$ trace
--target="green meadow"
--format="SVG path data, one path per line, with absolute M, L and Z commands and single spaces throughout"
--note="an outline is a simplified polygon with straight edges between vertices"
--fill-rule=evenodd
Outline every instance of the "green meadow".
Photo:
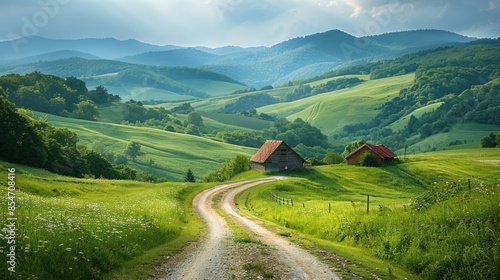
M 15 168 L 14 216 L 1 214 L 0 221 L 5 226 L 8 222 L 7 217 L 16 217 L 15 243 L 15 273 L 10 273 L 7 269 L 7 261 L 0 263 L 0 279 L 131 279 L 146 278 L 162 260 L 159 256 L 164 256 L 181 249 L 188 242 L 196 239 L 203 225 L 192 210 L 191 201 L 195 194 L 210 185 L 204 184 L 168 183 L 154 184 L 124 181 L 77 179 L 61 176 L 45 171 L 14 164 L 0 162 L 2 172 L 0 196 L 7 197 L 7 168 Z M 7 212 L 7 200 L 3 198 L 0 204 L 2 214 Z M 5 242 L 0 249 L 3 256 L 11 251 Z
M 184 84 L 189 87 L 206 93 L 212 96 L 216 96 L 227 95 L 235 91 L 247 89 L 247 87 L 243 85 L 239 84 L 220 81 L 216 80 L 206 79 L 186 79 L 184 80 L 179 80 L 180 83 Z
M 342 165 L 321 166 L 296 174 L 284 181 L 270 183 L 250 189 L 237 198 L 238 205 L 247 213 L 272 225 L 277 226 L 276 230 L 286 236 L 308 240 L 349 260 L 348 269 L 355 271 L 364 277 L 374 274 L 384 279 L 400 278 L 419 279 L 496 279 L 500 274 L 500 270 L 497 265 L 500 260 L 500 241 L 498 237 L 500 230 L 500 149 L 471 149 L 467 150 L 434 152 L 411 156 L 404 162 L 377 168 Z M 275 201 L 270 193 L 288 201 L 285 205 Z M 468 185 L 470 179 L 471 191 Z
M 182 181 L 188 169 L 192 170 L 198 181 L 210 173 L 215 171 L 221 166 L 223 162 L 234 157 L 239 154 L 249 157 L 255 153 L 256 149 L 224 143 L 197 136 L 169 132 L 151 128 L 81 120 L 37 113 L 40 116 L 46 116 L 51 124 L 57 127 L 62 127 L 70 129 L 78 135 L 79 143 L 93 149 L 100 153 L 109 152 L 116 154 L 123 154 L 127 146 L 132 140 L 141 144 L 141 150 L 146 154 L 133 161 L 129 160 L 129 166 L 135 169 L 140 170 L 171 181 Z M 150 160 L 154 161 L 153 165 L 148 164 Z
M 274 104 L 258 108 L 257 111 L 276 116 L 286 117 L 291 120 L 301 118 L 314 126 L 319 128 L 325 135 L 332 135 L 342 131 L 344 126 L 350 124 L 366 122 L 376 116 L 378 112 L 378 108 L 385 102 L 397 96 L 402 88 L 410 86 L 413 81 L 414 73 L 405 75 L 375 80 L 370 80 L 348 89 L 344 89 L 321 94 L 291 102 Z

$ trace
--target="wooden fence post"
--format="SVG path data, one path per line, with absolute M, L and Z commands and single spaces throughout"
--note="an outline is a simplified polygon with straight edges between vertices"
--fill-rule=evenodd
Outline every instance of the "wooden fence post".
M 329 203 L 329 208 L 328 209 L 330 214 L 331 212 L 331 203 Z

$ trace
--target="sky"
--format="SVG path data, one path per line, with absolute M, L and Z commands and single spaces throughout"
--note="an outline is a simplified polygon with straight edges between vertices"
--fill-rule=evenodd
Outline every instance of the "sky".
M 421 29 L 442 29 L 468 36 L 481 38 L 486 37 L 493 38 L 500 37 L 500 0 L 314 0 L 58 0 L 0 0 L 0 41 L 35 35 L 55 39 L 101 38 L 132 39 L 158 45 L 199 46 L 218 47 L 228 45 L 245 46 L 269 46 L 289 39 L 334 29 L 338 29 L 359 37 L 397 31 Z

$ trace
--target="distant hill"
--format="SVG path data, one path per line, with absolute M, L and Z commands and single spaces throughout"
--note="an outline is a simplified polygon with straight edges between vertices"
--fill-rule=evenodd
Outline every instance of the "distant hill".
M 280 85 L 289 81 L 314 76 L 329 71 L 349 66 L 398 57 L 412 52 L 444 46 L 451 46 L 473 41 L 474 39 L 447 31 L 435 30 L 420 30 L 396 32 L 372 36 L 356 37 L 339 30 L 331 30 L 326 32 L 291 39 L 270 47 L 243 48 L 234 46 L 228 46 L 217 48 L 198 47 L 194 48 L 186 48 L 172 45 L 158 46 L 144 43 L 134 40 L 98 39 L 58 40 L 35 37 L 24 38 L 9 42 L 0 42 L 0 61 L 18 59 L 64 50 L 81 52 L 107 59 L 111 59 L 138 64 L 161 66 L 194 66 L 226 75 L 251 87 L 260 87 L 268 85 Z
M 77 39 L 73 40 L 51 39 L 36 36 L 32 36 L 10 41 L 6 41 L 0 42 L 0 60 L 13 59 L 18 59 L 63 50 L 69 50 L 82 52 L 91 54 L 95 56 L 108 59 L 124 57 L 151 51 L 157 51 L 175 49 L 180 47 L 170 45 L 162 46 L 158 46 L 141 42 L 136 40 L 119 40 L 111 38 L 93 39 Z
M 362 37 L 358 38 L 339 30 L 333 30 L 325 32 L 292 39 L 278 44 L 264 50 L 253 52 L 246 52 L 220 57 L 205 68 L 222 73 L 253 86 L 263 86 L 269 84 L 280 85 L 290 80 L 313 76 L 329 70 L 333 70 L 352 65 L 398 57 L 415 51 L 434 48 L 447 45 L 455 45 L 472 41 L 475 39 L 445 31 L 435 30 L 420 30 L 390 33 L 381 35 Z
M 0 61 L 0 66 L 18 65 L 36 62 L 45 61 L 50 61 L 68 58 L 76 57 L 91 60 L 97 59 L 101 59 L 101 58 L 91 54 L 83 52 L 70 50 L 60 50 L 62 51 L 57 51 L 46 53 L 39 55 L 32 56 L 19 59 L 13 60 Z
M 207 63 L 218 56 L 217 55 L 199 50 L 194 48 L 188 48 L 184 49 L 177 49 L 165 51 L 161 51 L 149 52 L 140 54 L 133 56 L 129 56 L 118 59 L 120 61 L 131 63 L 140 64 L 150 65 L 167 66 L 189 66 L 187 67 L 199 66 Z
M 85 81 L 89 87 L 102 85 L 108 88 L 112 94 L 119 94 L 123 100 L 133 99 L 138 100 L 185 100 L 212 96 L 213 87 L 218 87 L 218 91 L 227 94 L 235 90 L 247 88 L 244 85 L 222 74 L 200 69 L 184 67 L 158 67 L 132 64 L 113 60 L 92 60 L 73 57 L 51 61 L 41 61 L 20 65 L 0 67 L 0 74 L 14 73 L 23 74 L 37 71 L 62 77 L 76 77 Z M 199 79 L 211 83 L 210 93 L 204 92 L 203 88 L 199 86 Z M 190 80 L 194 80 L 194 87 L 189 86 Z

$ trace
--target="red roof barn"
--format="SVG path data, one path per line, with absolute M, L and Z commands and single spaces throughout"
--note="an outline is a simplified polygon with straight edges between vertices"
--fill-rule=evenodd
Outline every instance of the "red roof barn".
M 304 159 L 299 155 L 283 141 L 275 140 L 267 140 L 254 156 L 250 159 L 253 163 L 253 168 L 257 170 L 265 172 L 267 171 L 271 171 L 290 170 L 303 167 Z
M 398 156 L 385 146 L 381 144 L 377 145 L 368 144 L 364 144 L 356 149 L 356 150 L 350 153 L 346 158 L 348 164 L 360 164 L 360 156 L 367 152 L 371 152 L 375 155 L 375 159 L 377 164 L 381 164 L 385 162 L 389 162 L 394 160 Z

